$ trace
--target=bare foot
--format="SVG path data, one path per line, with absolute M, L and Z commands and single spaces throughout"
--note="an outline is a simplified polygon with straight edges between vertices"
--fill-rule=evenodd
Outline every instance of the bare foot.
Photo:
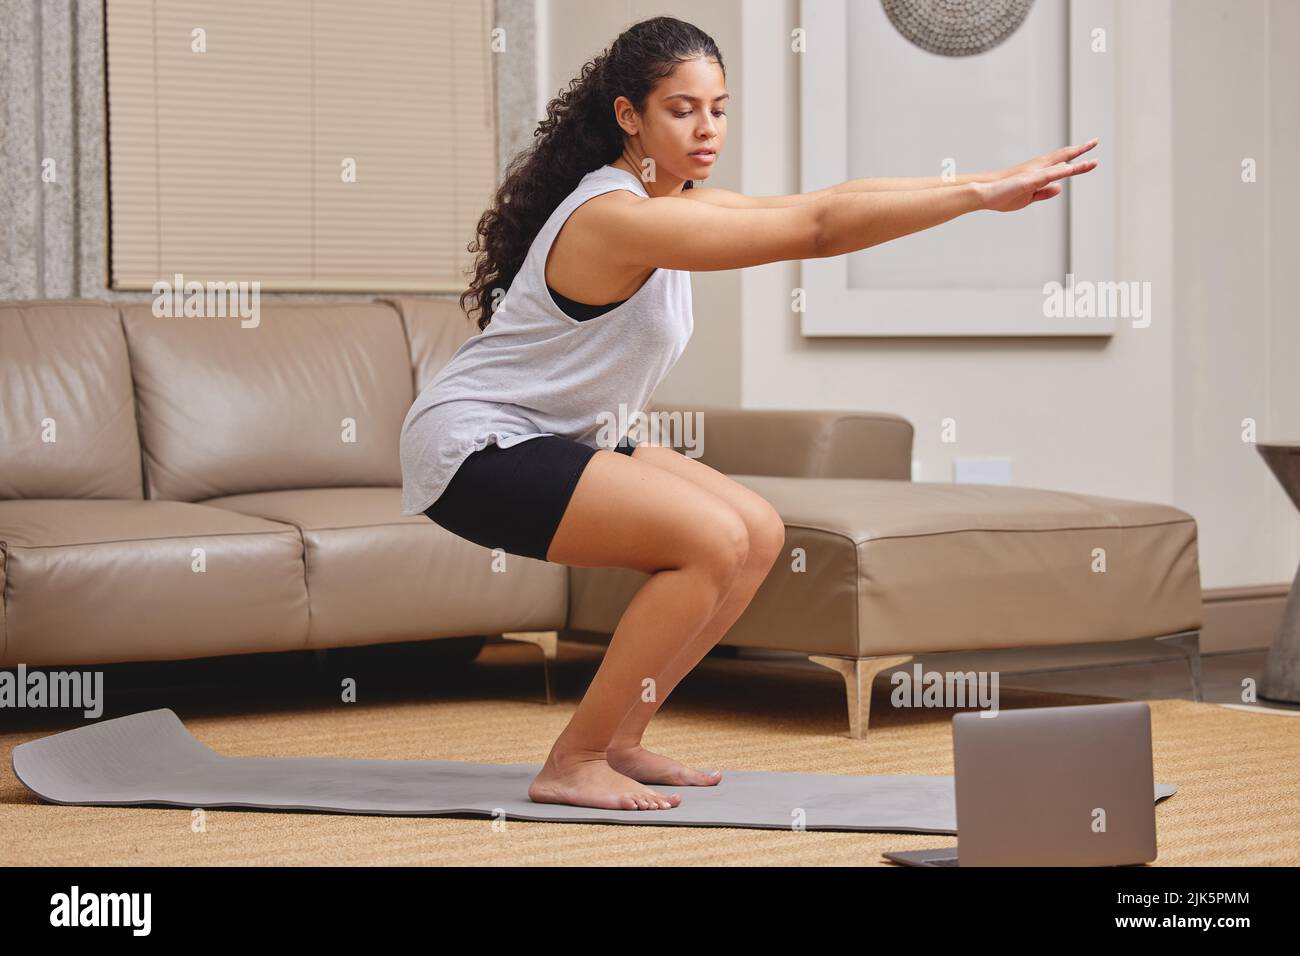
M 546 763 L 530 785 L 527 796 L 535 802 L 565 804 L 597 808 L 623 810 L 670 809 L 681 804 L 680 794 L 662 795 L 612 768 L 603 753 L 561 757 L 557 762 L 554 754 L 548 756 Z
M 610 748 L 607 752 L 607 759 L 610 766 L 617 771 L 643 783 L 663 784 L 675 786 L 713 786 L 721 781 L 721 772 L 716 770 L 712 774 L 689 768 L 670 758 L 649 751 L 639 745 L 633 747 Z

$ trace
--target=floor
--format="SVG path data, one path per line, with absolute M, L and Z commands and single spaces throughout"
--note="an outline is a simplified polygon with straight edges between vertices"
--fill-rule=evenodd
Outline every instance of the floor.
M 78 724 L 67 712 L 0 711 L 0 864 L 115 865 L 639 865 L 883 865 L 882 852 L 955 845 L 954 837 L 901 833 L 762 830 L 712 827 L 540 823 L 512 820 L 500 827 L 482 816 L 404 817 L 206 808 L 198 831 L 191 808 L 64 806 L 44 803 L 15 778 L 9 762 L 14 745 Z M 107 717 L 163 706 L 173 708 L 202 743 L 229 756 L 347 756 L 360 758 L 541 763 L 599 664 L 602 648 L 562 641 L 554 674 L 555 702 L 547 706 L 535 647 L 492 643 L 469 665 L 446 656 L 447 642 L 335 650 L 320 658 L 310 652 L 106 667 Z M 1039 654 L 1034 661 L 1000 659 L 1003 709 L 1095 703 L 1109 698 L 1151 701 L 1155 778 L 1180 789 L 1156 806 L 1160 866 L 1201 865 L 1300 866 L 1300 721 L 1190 701 L 1186 664 L 1157 650 L 1128 648 L 1120 659 L 1067 651 Z M 873 686 L 872 727 L 864 740 L 850 740 L 841 677 L 804 659 L 722 650 L 690 673 L 651 725 L 646 746 L 702 768 L 848 774 L 952 774 L 951 709 L 891 709 L 887 672 Z M 1207 701 L 1240 702 L 1241 681 L 1259 675 L 1263 652 L 1206 657 L 1203 666 Z M 946 655 L 921 662 L 926 669 L 994 669 L 990 657 Z M 339 701 L 340 677 L 356 680 L 358 702 Z

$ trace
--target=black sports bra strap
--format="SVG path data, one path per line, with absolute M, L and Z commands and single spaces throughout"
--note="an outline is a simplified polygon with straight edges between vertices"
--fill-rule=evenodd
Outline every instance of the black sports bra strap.
M 596 317 L 617 307 L 627 301 L 626 299 L 606 304 L 594 304 L 580 303 L 566 297 L 554 290 L 548 283 L 547 288 L 557 304 L 563 312 L 578 321 L 582 321 Z

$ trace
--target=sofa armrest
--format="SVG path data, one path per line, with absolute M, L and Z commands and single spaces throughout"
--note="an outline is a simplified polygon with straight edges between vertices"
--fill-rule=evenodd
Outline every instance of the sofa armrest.
M 740 409 L 717 406 L 684 407 L 652 401 L 645 409 L 650 416 L 680 414 L 680 419 L 664 418 L 659 443 L 685 453 L 684 445 L 695 444 L 702 452 L 697 459 L 723 473 L 788 477 L 853 478 L 910 480 L 913 427 L 907 419 L 891 413 L 860 411 Z M 697 423 L 692 434 L 681 427 L 688 418 Z

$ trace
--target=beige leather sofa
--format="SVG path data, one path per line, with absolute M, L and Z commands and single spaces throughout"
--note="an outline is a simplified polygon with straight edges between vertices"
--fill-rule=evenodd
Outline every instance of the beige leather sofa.
M 483 635 L 530 641 L 553 658 L 557 636 L 605 640 L 645 575 L 624 569 L 575 569 L 510 555 L 506 574 L 493 571 L 487 552 L 419 516 L 400 515 L 399 432 L 413 397 L 473 330 L 452 299 L 396 298 L 362 302 L 266 303 L 257 326 L 245 329 L 237 318 L 158 318 L 148 305 L 70 299 L 0 303 L 0 664 L 45 667 L 156 660 Z M 1197 638 L 1202 614 L 1194 518 L 1170 506 L 1037 489 L 909 481 L 912 427 L 897 414 L 692 408 L 704 419 L 703 460 L 770 499 L 787 521 L 786 553 L 723 644 L 804 652 L 845 675 L 852 737 L 867 732 L 871 678 L 921 652 L 1164 638 L 1186 652 L 1199 697 Z

